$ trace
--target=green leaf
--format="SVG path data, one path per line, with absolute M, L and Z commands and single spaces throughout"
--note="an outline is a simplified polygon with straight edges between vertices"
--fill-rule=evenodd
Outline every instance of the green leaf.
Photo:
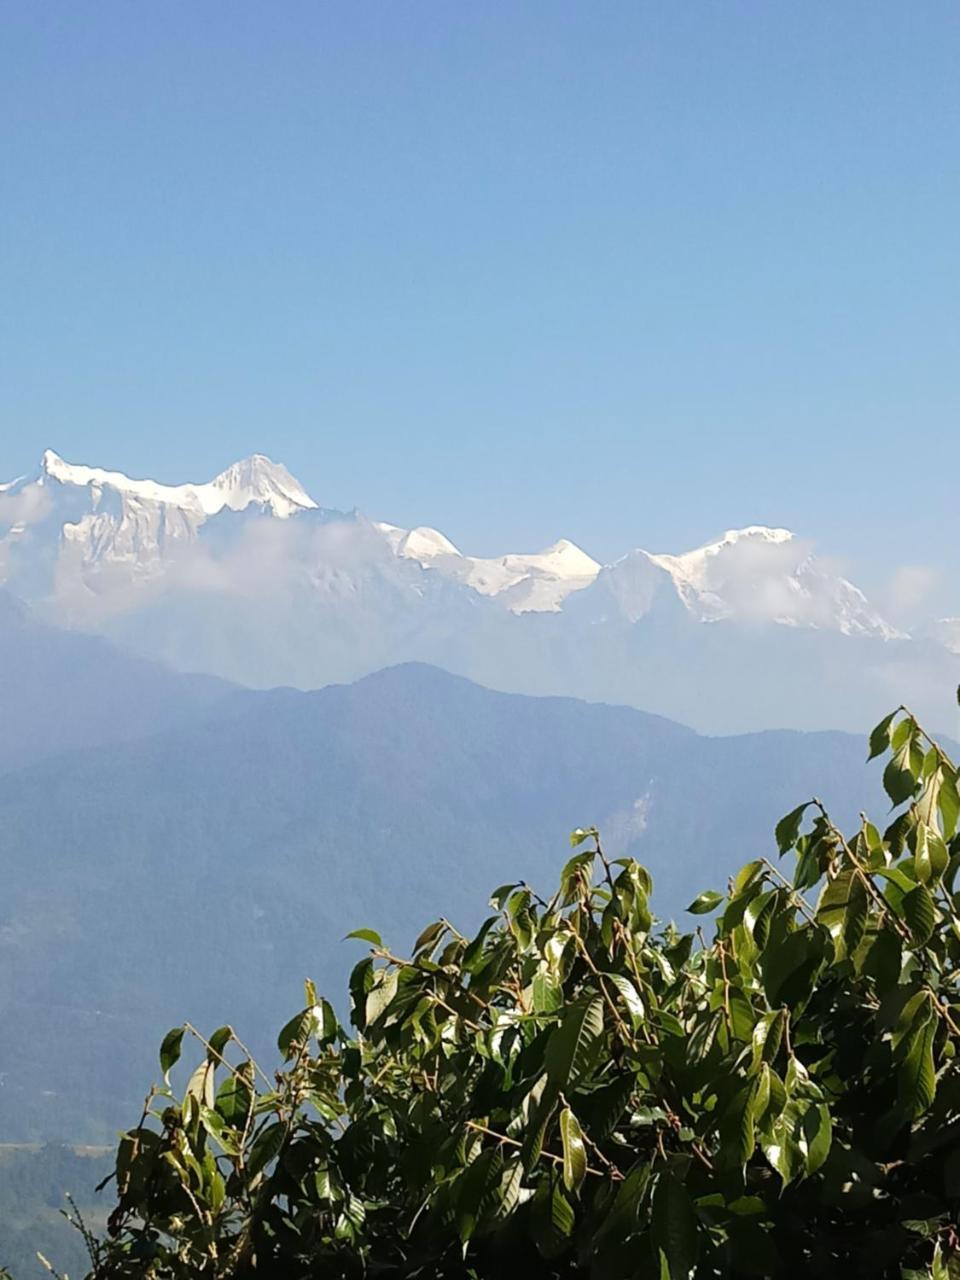
M 892 928 L 885 926 L 877 930 L 876 935 L 867 935 L 861 950 L 862 960 L 861 964 L 862 972 L 876 981 L 881 991 L 896 985 L 900 974 L 902 962 L 902 945 L 900 937 Z
M 485 919 L 478 932 L 467 946 L 462 958 L 462 966 L 465 971 L 472 973 L 483 959 L 483 951 L 486 938 L 491 929 L 498 923 L 499 917 L 492 916 Z
M 446 921 L 441 919 L 427 926 L 421 933 L 416 940 L 413 947 L 414 955 L 422 950 L 432 951 L 440 939 L 447 930 L 448 926 Z
M 560 1238 L 567 1238 L 572 1234 L 575 1222 L 574 1210 L 563 1194 L 559 1184 L 555 1184 L 551 1196 L 550 1219 L 553 1230 Z
M 208 1042 L 209 1046 L 208 1053 L 215 1061 L 220 1061 L 226 1046 L 233 1037 L 233 1030 L 228 1024 L 219 1028 L 211 1034 Z
M 595 827 L 585 828 L 578 828 L 571 832 L 570 839 L 571 846 L 576 848 L 586 840 L 592 837 L 596 837 L 599 833 Z
M 204 1059 L 193 1072 L 188 1082 L 185 1093 L 187 1097 L 192 1097 L 199 1103 L 212 1108 L 214 1104 L 214 1077 L 215 1067 L 209 1060 Z
M 215 1103 L 216 1110 L 226 1123 L 236 1128 L 243 1128 L 252 1106 L 253 1067 L 251 1063 L 246 1063 L 225 1079 L 218 1091 Z
M 793 1006 L 803 1002 L 810 996 L 823 963 L 823 946 L 819 932 L 811 927 L 805 927 L 788 934 L 783 940 L 771 945 L 762 955 L 761 962 L 765 994 L 771 1008 L 778 1008 L 782 1005 Z
M 569 1247 L 569 1240 L 575 1225 L 575 1212 L 566 1197 L 560 1179 L 542 1180 L 539 1186 L 534 1200 L 533 1229 L 539 1251 L 546 1258 L 560 1257 Z
M 757 1023 L 752 1033 L 753 1065 L 755 1069 L 762 1063 L 772 1064 L 780 1048 L 786 1023 L 786 1014 L 782 1009 L 762 1016 Z
M 601 1141 L 610 1136 L 613 1132 L 634 1092 L 636 1085 L 636 1078 L 632 1073 L 615 1078 L 600 1088 L 578 1095 L 577 1102 L 579 1114 L 595 1141 Z
M 568 903 L 576 897 L 581 875 L 589 881 L 591 877 L 593 864 L 596 854 L 591 850 L 573 855 L 567 862 L 561 872 L 560 881 L 560 886 L 563 902 Z
M 935 1244 L 931 1267 L 931 1280 L 950 1280 L 950 1265 L 944 1261 L 942 1247 L 940 1240 L 938 1239 Z
M 315 1017 L 313 1007 L 301 1011 L 288 1022 L 279 1033 L 277 1043 L 280 1051 L 286 1059 L 292 1056 L 294 1046 L 304 1046 L 312 1033 L 315 1025 Z
M 687 912 L 698 915 L 711 912 L 724 901 L 724 896 L 715 890 L 709 890 L 701 893 L 687 908 Z
M 570 1108 L 566 1106 L 559 1117 L 563 1156 L 563 1180 L 567 1190 L 577 1192 L 586 1177 L 587 1169 L 587 1160 L 586 1149 L 581 1129 L 576 1117 Z
M 944 771 L 938 798 L 938 805 L 942 820 L 944 837 L 949 840 L 955 834 L 960 816 L 960 792 L 958 788 L 956 774 L 951 771 Z
M 521 1159 L 525 1169 L 532 1169 L 540 1159 L 546 1128 L 556 1109 L 560 1092 L 557 1086 L 549 1083 L 547 1077 L 543 1074 L 529 1091 L 522 1104 L 521 1114 L 524 1125 L 524 1136 L 521 1151 Z
M 755 1120 L 756 1114 L 754 1086 L 749 1084 L 738 1092 L 728 1105 L 722 1117 L 719 1130 L 720 1137 L 721 1155 L 726 1165 L 743 1167 L 748 1163 L 754 1151 L 756 1141 Z
M 261 1132 L 254 1143 L 249 1155 L 246 1166 L 248 1178 L 253 1179 L 276 1158 L 283 1143 L 284 1133 L 284 1124 L 277 1122 L 270 1125 Z
M 913 795 L 917 785 L 916 780 L 908 765 L 909 757 L 908 749 L 903 749 L 895 754 L 888 763 L 883 773 L 883 786 L 894 806 L 901 804 Z
M 806 1149 L 806 1172 L 809 1177 L 820 1169 L 828 1157 L 832 1143 L 832 1121 L 829 1108 L 823 1104 L 816 1104 L 808 1109 L 803 1121 L 803 1131 Z
M 895 712 L 887 716 L 877 724 L 871 732 L 869 738 L 869 753 L 867 759 L 871 760 L 884 753 L 890 746 L 891 727 L 897 713 Z
M 823 873 L 821 868 L 819 855 L 823 844 L 822 841 L 815 842 L 807 837 L 798 842 L 800 851 L 797 859 L 793 881 L 794 888 L 801 892 L 816 885 Z
M 377 973 L 374 983 L 366 998 L 366 1021 L 368 1026 L 376 1021 L 384 1014 L 396 995 L 398 983 L 398 971 L 394 969 L 381 969 Z
M 552 1013 L 561 1007 L 563 1000 L 563 993 L 562 986 L 546 972 L 538 972 L 535 976 L 532 985 L 534 1011 L 540 1014 Z
M 877 827 L 871 821 L 864 821 L 863 828 L 864 837 L 868 848 L 871 854 L 885 855 L 885 848 L 883 839 Z
M 500 1220 L 505 1220 L 510 1217 L 519 1205 L 524 1174 L 524 1167 L 521 1160 L 517 1159 L 505 1167 L 502 1177 L 500 1189 L 500 1202 L 495 1216 Z
M 643 1001 L 632 981 L 622 974 L 606 973 L 602 977 L 614 985 L 628 1011 L 634 1030 L 642 1023 L 646 1015 Z
M 914 942 L 919 946 L 923 946 L 929 939 L 933 931 L 935 920 L 935 903 L 929 891 L 923 884 L 919 884 L 903 897 L 902 911 Z
M 383 943 L 380 934 L 373 930 L 368 928 L 361 928 L 351 932 L 346 935 L 344 940 L 355 939 L 366 941 L 376 947 L 382 947 Z
M 805 1151 L 800 1140 L 802 1123 L 805 1110 L 799 1102 L 791 1100 L 787 1102 L 781 1114 L 775 1118 L 769 1128 L 761 1137 L 761 1146 L 770 1164 L 780 1175 L 784 1187 L 804 1172 L 806 1165 Z
M 512 882 L 500 886 L 494 891 L 489 900 L 489 905 L 497 910 L 501 909 L 505 901 L 518 886 L 518 882 Z
M 687 1280 L 697 1263 L 700 1250 L 699 1224 L 694 1206 L 685 1187 L 671 1172 L 665 1171 L 658 1180 L 652 1203 L 652 1241 L 656 1257 L 660 1254 L 665 1258 L 669 1280 Z
M 757 947 L 762 947 L 765 942 L 771 918 L 780 899 L 779 890 L 768 890 L 761 893 L 750 901 L 744 914 L 743 923 L 744 927 L 753 940 Z
M 751 886 L 764 869 L 763 859 L 755 859 L 744 865 L 737 874 L 733 881 L 732 889 L 734 897 L 738 896 Z
M 743 1041 L 750 1041 L 757 1018 L 754 1008 L 742 991 L 737 988 L 732 988 L 729 995 L 730 1026 L 732 1035 L 737 1039 Z
M 457 1186 L 456 1209 L 458 1231 L 462 1242 L 468 1241 L 474 1233 L 499 1188 L 502 1178 L 502 1158 L 496 1147 L 490 1147 L 480 1153 L 462 1173 Z
M 917 826 L 915 836 L 915 867 L 918 880 L 923 883 L 940 882 L 950 862 L 950 855 L 945 842 L 938 831 L 922 823 Z
M 933 861 L 928 847 L 927 828 L 921 822 L 914 831 L 914 843 L 915 847 L 914 858 L 915 875 L 921 884 L 929 884 L 934 876 Z
M 843 871 L 825 885 L 817 905 L 816 918 L 829 932 L 837 949 L 838 959 L 853 953 L 862 939 L 867 921 L 868 909 L 867 892 L 861 876 L 855 869 Z
M 907 874 L 902 865 L 874 869 L 871 874 L 881 879 L 886 880 L 900 888 L 902 894 L 907 894 L 914 888 L 917 882 L 912 876 Z
M 577 1080 L 590 1063 L 592 1048 L 603 1032 L 603 1001 L 598 995 L 590 1000 L 582 1000 L 568 1006 L 558 1027 L 552 1031 L 545 1053 L 544 1063 L 549 1079 L 561 1087 Z
M 757 1196 L 748 1195 L 739 1197 L 727 1204 L 727 1209 L 732 1213 L 738 1216 L 754 1216 L 766 1213 L 766 1206 L 763 1200 Z
M 773 1078 L 774 1074 L 768 1062 L 763 1062 L 750 1090 L 749 1101 L 749 1109 L 754 1127 L 763 1122 L 770 1105 L 773 1086 Z
M 159 1055 L 160 1065 L 165 1083 L 169 1086 L 169 1072 L 180 1058 L 185 1028 L 181 1026 L 173 1029 L 167 1033 L 162 1042 Z
M 781 856 L 795 845 L 799 836 L 803 816 L 812 802 L 806 802 L 796 808 L 778 822 L 775 831 L 775 837 Z
M 928 1108 L 932 1102 L 936 1091 L 936 1081 L 933 1057 L 933 1044 L 938 1022 L 932 1017 L 923 1021 L 907 1042 L 907 1051 L 897 1075 L 898 1099 L 905 1112 L 913 1117 L 918 1116 Z
M 699 1020 L 686 1040 L 686 1058 L 691 1065 L 698 1066 L 707 1060 L 715 1046 L 722 1022 L 722 1014 L 718 1011 L 707 1018 Z
M 201 1122 L 207 1133 L 219 1140 L 224 1132 L 225 1126 L 223 1118 L 214 1110 L 202 1103 L 199 1109 Z M 232 1143 L 228 1134 L 227 1141 Z

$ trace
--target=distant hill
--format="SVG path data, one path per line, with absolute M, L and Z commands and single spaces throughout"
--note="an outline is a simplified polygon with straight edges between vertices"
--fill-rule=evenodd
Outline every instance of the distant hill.
M 357 925 L 375 926 L 401 951 L 421 924 L 443 913 L 464 926 L 475 923 L 493 886 L 518 875 L 547 886 L 569 853 L 568 833 L 575 825 L 599 824 L 611 854 L 634 853 L 653 870 L 659 907 L 677 913 L 702 887 L 717 886 L 747 858 L 772 850 L 772 825 L 788 808 L 816 791 L 848 822 L 880 789 L 865 768 L 863 741 L 837 733 L 773 732 L 726 739 L 706 738 L 667 720 L 623 707 L 495 693 L 427 666 L 409 665 L 318 692 L 241 693 L 208 705 L 201 716 L 148 738 L 61 755 L 0 777 L 0 853 L 5 871 L 0 916 L 0 1132 L 9 1140 L 97 1141 L 134 1116 L 146 1085 L 157 1076 L 155 1049 L 167 1027 L 187 1017 L 208 1028 L 227 1019 L 267 1055 L 277 1025 L 298 1006 L 304 975 L 341 1000 L 346 973 L 365 948 L 341 937 Z
M 100 638 L 60 629 L 37 620 L 27 607 L 7 592 L 0 590 L 0 773 L 28 765 L 59 752 L 124 741 L 161 732 L 186 718 L 198 716 L 233 691 L 227 682 L 208 676 L 185 676 L 155 662 L 124 653 Z
M 38 1251 L 56 1265 L 59 1275 L 84 1276 L 91 1265 L 81 1234 L 66 1222 L 61 1211 L 70 1208 L 64 1196 L 68 1191 L 87 1227 L 102 1236 L 110 1203 L 107 1195 L 97 1195 L 94 1188 L 112 1172 L 114 1165 L 112 1149 L 76 1148 L 55 1144 L 33 1147 L 17 1147 L 0 1143 L 0 1266 L 7 1267 L 15 1280 L 49 1280 L 50 1273 L 37 1257 Z

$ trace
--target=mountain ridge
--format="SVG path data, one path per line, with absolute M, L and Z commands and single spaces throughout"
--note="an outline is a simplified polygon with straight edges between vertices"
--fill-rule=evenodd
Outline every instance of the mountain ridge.
M 199 716 L 235 692 L 235 687 L 215 676 L 182 674 L 148 659 L 120 651 L 103 638 L 54 627 L 37 618 L 27 605 L 0 587 L 0 775 L 61 753 L 147 736 Z
M 545 594 L 528 593 L 507 603 L 512 612 L 559 610 L 567 593 L 588 588 L 603 570 L 614 572 L 629 555 L 640 555 L 670 578 L 684 605 L 703 622 L 735 615 L 737 609 L 717 595 L 717 574 L 710 571 L 729 553 L 749 543 L 756 549 L 788 546 L 798 541 L 790 530 L 753 525 L 727 531 L 719 538 L 683 553 L 654 553 L 638 547 L 608 565 L 602 565 L 574 543 L 562 537 L 542 551 L 481 558 L 465 555 L 440 531 L 425 525 L 409 530 L 382 522 L 373 524 L 396 556 L 446 573 L 485 596 L 496 597 L 530 578 L 549 581 L 553 590 Z M 50 449 L 43 453 L 38 473 L 4 484 L 0 490 L 9 501 L 31 486 L 58 485 L 89 492 L 90 511 L 79 522 L 64 522 L 65 537 L 76 543 L 97 543 L 100 556 L 109 555 L 109 540 L 104 537 L 104 521 L 96 522 L 104 491 L 111 491 L 130 504 L 180 511 L 191 523 L 185 533 L 195 535 L 206 520 L 225 509 L 240 513 L 252 506 L 262 507 L 281 520 L 321 508 L 284 466 L 259 453 L 232 464 L 209 482 L 168 485 L 128 477 L 124 473 L 69 463 Z M 862 612 L 852 620 L 842 615 L 834 624 L 894 638 L 903 635 L 873 613 Z M 806 570 L 813 557 L 805 550 L 790 569 Z M 865 597 L 843 578 L 835 579 L 865 606 Z M 107 513 L 106 520 L 123 524 L 124 516 Z M 834 625 L 825 617 L 812 621 L 810 625 Z M 798 592 L 803 590 L 802 578 L 793 578 Z M 23 532 L 28 522 L 20 521 L 18 528 Z
M 66 462 L 48 453 L 35 473 L 0 488 L 0 582 L 48 621 L 105 636 L 126 649 L 173 666 L 263 688 L 282 684 L 314 689 L 413 658 L 444 667 L 496 689 L 629 703 L 716 733 L 773 727 L 864 729 L 878 703 L 904 699 L 937 728 L 952 728 L 940 715 L 960 676 L 956 625 L 938 621 L 908 634 L 890 624 L 855 585 L 816 555 L 813 546 L 787 529 L 748 524 L 690 551 L 671 554 L 635 549 L 605 565 L 565 538 L 540 552 L 474 558 L 429 525 L 408 528 L 322 507 L 284 467 L 259 454 L 233 465 L 208 483 L 170 486 Z
M 702 888 L 717 887 L 742 861 L 771 849 L 773 825 L 795 803 L 817 790 L 842 824 L 853 822 L 866 793 L 880 796 L 878 773 L 865 771 L 863 739 L 835 733 L 773 732 L 717 740 L 634 708 L 500 693 L 417 662 L 318 691 L 242 691 L 155 734 L 63 753 L 0 775 L 0 850 L 6 873 L 0 925 L 0 1081 L 0 1127 L 11 1141 L 71 1135 L 94 1142 L 135 1117 L 144 1082 L 156 1077 L 155 1048 L 168 1028 L 186 1019 L 207 1030 L 229 1018 L 252 1048 L 268 1057 L 279 1009 L 295 1008 L 303 975 L 338 1000 L 359 946 L 338 941 L 353 928 L 373 925 L 401 952 L 430 917 L 443 914 L 465 929 L 477 922 L 491 887 L 510 878 L 549 886 L 569 853 L 569 830 L 596 823 L 611 856 L 634 854 L 652 869 L 660 911 L 677 915 Z M 31 1045 L 31 1071 L 22 1072 L 22 1045 Z M 117 954 L 137 956 L 136 964 L 116 965 Z

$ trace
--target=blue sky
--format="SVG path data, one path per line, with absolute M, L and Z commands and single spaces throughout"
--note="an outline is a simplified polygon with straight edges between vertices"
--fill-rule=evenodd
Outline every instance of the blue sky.
M 406 524 L 431 521 L 474 553 L 534 548 L 565 534 L 606 559 L 634 545 L 679 550 L 733 525 L 761 522 L 793 526 L 877 586 L 904 563 L 940 566 L 943 594 L 960 611 L 957 501 L 960 427 L 960 8 L 951 0 L 782 4 L 588 0 L 469 4 L 388 0 L 133 4 L 0 1 L 0 474 L 27 470 L 48 444 L 69 458 L 171 480 L 202 478 L 255 449 L 284 460 L 320 501 Z

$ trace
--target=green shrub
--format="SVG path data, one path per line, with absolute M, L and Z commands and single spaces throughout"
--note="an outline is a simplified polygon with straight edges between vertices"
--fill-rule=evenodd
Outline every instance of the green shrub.
M 631 859 L 606 860 L 595 830 L 574 832 L 574 852 L 549 900 L 524 884 L 503 885 L 491 897 L 492 913 L 472 939 L 443 919 L 426 927 L 406 959 L 394 955 L 371 930 L 351 934 L 371 947 L 350 978 L 352 1032 L 307 982 L 305 1006 L 279 1033 L 282 1068 L 268 1079 L 227 1026 L 203 1038 L 190 1026 L 169 1033 L 160 1054 L 166 1079 L 186 1043 L 196 1049 L 195 1068 L 181 1098 L 166 1085 L 153 1091 L 141 1123 L 120 1141 L 110 1234 L 94 1251 L 98 1276 L 510 1277 L 632 1277 L 958 1275 L 956 1215 L 960 1199 L 960 898 L 953 893 L 960 852 L 957 770 L 904 708 L 873 731 L 870 756 L 889 755 L 883 782 L 898 811 L 884 833 L 869 821 L 845 837 L 815 799 L 792 812 L 777 828 L 778 859 L 755 858 L 720 891 L 703 892 L 689 907 L 702 925 L 690 934 L 654 923 L 647 872 Z

